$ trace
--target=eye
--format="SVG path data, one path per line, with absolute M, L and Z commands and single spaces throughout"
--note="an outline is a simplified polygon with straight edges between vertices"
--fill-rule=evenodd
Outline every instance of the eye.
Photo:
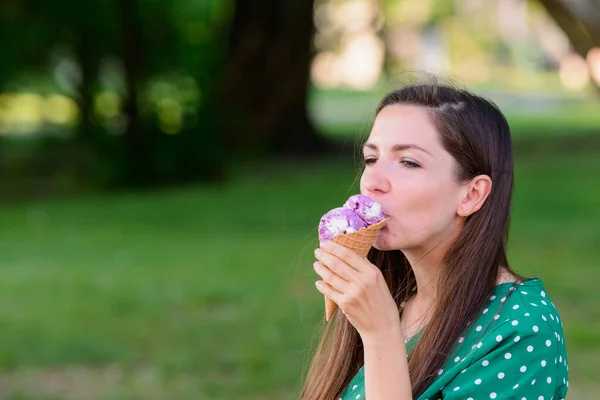
M 399 162 L 408 168 L 420 168 L 420 165 L 417 163 L 413 161 L 409 160 L 401 160 L 401 162 Z
M 363 159 L 363 163 L 366 167 L 367 166 L 374 164 L 376 162 L 376 158 L 374 157 L 367 157 Z

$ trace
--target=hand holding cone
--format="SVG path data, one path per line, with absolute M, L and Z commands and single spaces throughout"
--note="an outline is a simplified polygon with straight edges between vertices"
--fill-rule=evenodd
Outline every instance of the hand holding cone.
M 319 239 L 321 243 L 325 242 L 330 240 L 347 248 L 353 251 L 362 257 L 366 257 L 376 238 L 386 222 L 386 215 L 382 212 L 381 207 L 378 203 L 366 196 L 360 195 L 354 195 L 349 198 L 342 208 L 336 208 L 328 212 L 321 218 L 319 226 Z M 338 308 L 337 304 L 325 296 L 326 321 L 330 319 Z

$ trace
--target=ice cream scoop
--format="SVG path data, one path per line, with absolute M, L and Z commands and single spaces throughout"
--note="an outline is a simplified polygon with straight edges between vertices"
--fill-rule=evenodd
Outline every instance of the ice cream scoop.
M 343 233 L 349 233 L 356 232 L 367 225 L 353 210 L 343 207 L 339 207 L 331 210 L 322 216 L 318 227 L 319 241 L 322 243 L 332 240 L 336 236 Z
M 386 218 L 386 215 L 383 213 L 381 205 L 369 197 L 359 194 L 350 197 L 342 207 L 353 210 L 367 225 L 375 224 Z

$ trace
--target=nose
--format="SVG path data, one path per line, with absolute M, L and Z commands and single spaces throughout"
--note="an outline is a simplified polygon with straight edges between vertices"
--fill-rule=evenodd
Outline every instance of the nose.
M 390 191 L 391 185 L 385 167 L 378 162 L 377 164 L 367 167 L 364 170 L 360 181 L 361 193 L 375 199 L 380 196 Z

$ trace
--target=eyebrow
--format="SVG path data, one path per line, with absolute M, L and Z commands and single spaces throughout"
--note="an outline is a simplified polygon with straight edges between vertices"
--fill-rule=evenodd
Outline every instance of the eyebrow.
M 417 149 L 430 155 L 432 154 L 428 151 L 417 145 L 413 144 L 395 144 L 392 148 L 392 152 L 396 152 L 401 151 L 408 149 Z M 378 148 L 375 144 L 369 143 L 365 143 L 363 147 L 364 148 L 368 148 L 372 149 L 376 151 L 378 150 Z

